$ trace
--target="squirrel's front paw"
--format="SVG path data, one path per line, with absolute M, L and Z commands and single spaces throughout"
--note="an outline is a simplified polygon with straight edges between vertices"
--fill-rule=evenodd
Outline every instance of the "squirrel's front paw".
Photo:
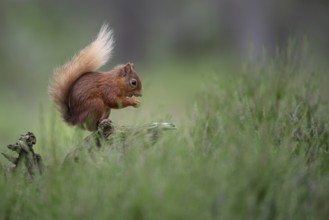
M 131 103 L 133 104 L 130 104 L 134 107 L 139 107 L 140 105 L 140 101 L 136 99 L 132 98 Z

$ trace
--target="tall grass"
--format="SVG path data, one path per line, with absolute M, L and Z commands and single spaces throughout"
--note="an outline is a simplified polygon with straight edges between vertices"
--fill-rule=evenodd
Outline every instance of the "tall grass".
M 264 66 L 244 65 L 243 69 L 218 70 L 214 73 L 203 75 L 202 88 L 198 89 L 197 95 L 189 98 L 185 120 L 177 130 L 164 133 L 157 143 L 152 144 L 141 137 L 129 137 L 125 144 L 117 142 L 113 145 L 104 147 L 93 159 L 87 157 L 78 163 L 71 163 L 61 166 L 65 154 L 82 139 L 83 133 L 78 132 L 68 133 L 68 129 L 62 126 L 55 117 L 49 122 L 43 122 L 43 133 L 40 138 L 41 146 L 38 150 L 42 155 L 47 166 L 46 174 L 30 182 L 19 176 L 5 174 L 6 165 L 3 160 L 0 167 L 0 219 L 326 219 L 329 214 L 329 206 L 327 202 L 329 178 L 328 138 L 329 126 L 328 120 L 327 69 L 301 63 L 296 65 L 287 58 L 283 61 L 277 60 Z

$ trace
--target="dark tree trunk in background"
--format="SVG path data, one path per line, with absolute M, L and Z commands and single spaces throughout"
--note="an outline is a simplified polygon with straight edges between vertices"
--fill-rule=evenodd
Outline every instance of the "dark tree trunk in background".
M 51 1 L 36 0 L 31 2 L 9 1 L 0 1 L 0 19 L 0 26 L 4 34 L 1 38 L 12 39 L 5 34 L 11 29 L 24 29 L 20 27 L 36 26 L 48 22 L 50 26 L 66 25 L 72 29 L 81 29 L 93 26 L 99 27 L 103 21 L 108 21 L 115 32 L 116 44 L 113 63 L 134 62 L 141 60 L 148 62 L 147 56 L 152 57 L 156 54 L 168 53 L 168 56 L 175 56 L 184 58 L 208 56 L 216 52 L 225 54 L 232 50 L 243 58 L 250 58 L 262 61 L 264 52 L 268 55 L 273 54 L 277 45 L 284 51 L 287 44 L 289 36 L 297 36 L 301 39 L 308 35 L 317 46 L 317 49 L 328 55 L 329 48 L 329 0 L 207 0 L 201 1 L 197 0 L 165 1 L 139 0 L 96 0 L 92 1 L 82 0 L 67 1 L 59 0 L 55 3 Z M 20 9 L 24 6 L 30 6 L 29 13 L 18 13 L 17 8 Z M 2 54 L 7 54 L 6 43 L 0 43 Z M 9 19 L 9 25 L 3 27 Z M 34 22 L 38 20 L 43 22 Z
M 120 48 L 120 50 L 115 50 L 115 57 L 121 60 L 118 62 L 127 62 L 129 61 L 134 62 L 139 60 L 143 58 L 147 51 L 147 42 L 152 37 L 148 35 L 150 23 L 149 11 L 150 9 L 148 0 L 133 1 L 129 0 L 119 0 L 121 1 L 112 2 L 111 7 L 116 7 L 117 11 L 114 16 L 116 20 L 112 22 L 111 20 L 109 21 L 115 25 L 115 36 L 117 44 L 116 48 Z
M 309 37 L 319 51 L 328 54 L 329 40 L 329 1 L 323 0 L 315 0 L 311 1 L 303 0 L 222 0 L 217 2 L 220 13 L 221 25 L 225 27 L 228 32 L 227 38 L 232 39 L 230 42 L 238 54 L 244 58 L 249 58 L 259 60 L 263 59 L 264 52 L 270 56 L 274 54 L 276 46 L 283 50 L 288 46 L 289 38 L 292 37 L 302 43 L 305 37 Z
M 274 48 L 275 36 L 273 32 L 273 22 L 271 0 L 223 0 L 220 4 L 223 20 L 224 18 L 224 24 L 229 26 L 228 30 L 231 32 L 232 42 L 236 51 L 243 57 L 248 57 L 252 59 L 262 59 L 264 52 L 273 53 Z

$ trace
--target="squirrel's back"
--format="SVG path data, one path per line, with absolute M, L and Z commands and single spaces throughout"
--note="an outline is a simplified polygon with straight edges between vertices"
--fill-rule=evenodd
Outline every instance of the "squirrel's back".
M 49 90 L 50 95 L 54 101 L 61 113 L 64 119 L 69 113 L 68 105 L 69 99 L 69 94 L 72 87 L 75 82 L 84 74 L 90 72 L 94 72 L 106 63 L 110 58 L 113 50 L 114 40 L 113 42 L 112 32 L 105 23 L 101 28 L 96 39 L 72 58 L 72 59 L 62 66 L 58 68 L 54 71 L 53 79 L 50 83 Z

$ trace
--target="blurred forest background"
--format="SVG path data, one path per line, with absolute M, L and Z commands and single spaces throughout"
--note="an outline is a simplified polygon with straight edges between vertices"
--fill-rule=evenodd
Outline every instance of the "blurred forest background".
M 47 93 L 48 82 L 54 68 L 62 64 L 75 53 L 90 42 L 104 22 L 108 22 L 114 31 L 116 40 L 115 55 L 106 68 L 118 63 L 134 62 L 145 78 L 145 74 L 157 74 L 156 71 L 150 73 L 151 65 L 153 70 L 165 66 L 182 63 L 192 69 L 199 63 L 205 61 L 215 64 L 226 58 L 237 63 L 244 59 L 265 62 L 264 55 L 270 57 L 285 49 L 291 39 L 302 44 L 306 40 L 320 57 L 327 59 L 329 51 L 329 0 L 201 0 L 173 0 L 163 1 L 141 0 L 137 1 L 131 0 L 110 1 L 98 0 L 91 1 L 81 0 L 64 1 L 20 0 L 1 0 L 0 5 L 0 64 L 1 68 L 0 89 L 0 145 L 11 142 L 20 133 L 37 128 L 42 113 L 51 106 Z M 182 71 L 182 75 L 188 76 L 189 71 Z

